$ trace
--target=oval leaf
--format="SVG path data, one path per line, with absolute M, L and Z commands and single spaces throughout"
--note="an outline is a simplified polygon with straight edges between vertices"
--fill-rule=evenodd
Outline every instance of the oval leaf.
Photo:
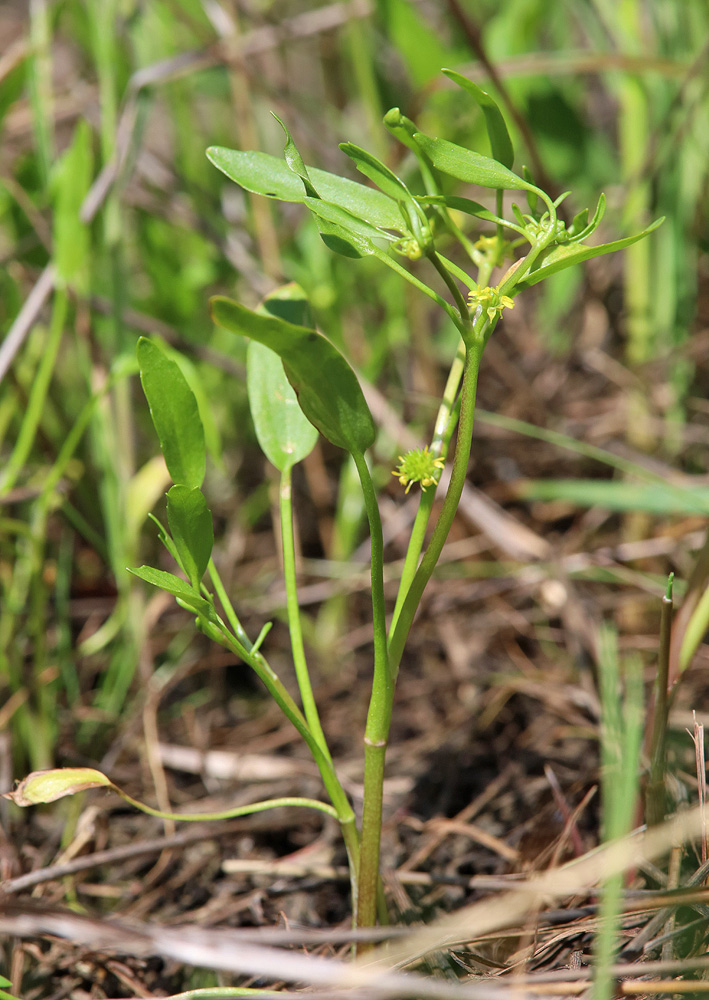
M 511 169 L 514 159 L 514 151 L 505 120 L 497 104 L 491 96 L 470 79 L 451 69 L 442 69 L 442 73 L 472 96 L 482 111 L 484 116 L 493 158 L 505 166 Z
M 303 414 L 294 391 L 287 378 L 280 357 L 269 348 L 255 340 L 250 340 L 247 351 L 247 386 L 250 408 L 260 446 L 271 463 L 282 472 L 306 457 L 314 447 L 317 440 L 317 430 Z M 266 315 L 273 315 L 292 324 L 304 326 L 311 323 L 309 304 L 302 289 L 295 282 L 275 290 L 265 299 L 258 311 Z
M 234 332 L 260 342 L 280 356 L 287 376 L 296 393 L 300 406 L 308 420 L 332 443 L 354 454 L 362 454 L 375 440 L 376 428 L 355 374 L 345 359 L 329 341 L 315 330 L 288 323 L 275 316 L 260 315 L 232 300 L 218 296 L 210 300 L 212 316 L 216 323 Z
M 112 782 L 100 772 L 92 768 L 79 767 L 46 770 L 33 772 L 21 781 L 13 792 L 3 794 L 4 798 L 11 800 L 15 805 L 23 807 L 53 802 L 62 797 L 75 794 L 92 788 L 103 787 L 113 788 Z
M 195 591 L 199 593 L 199 586 L 208 564 L 214 542 L 212 518 L 211 513 L 199 488 L 192 488 L 182 485 L 175 485 L 167 492 L 167 514 L 170 530 L 180 558 L 180 562 Z
M 168 470 L 174 482 L 192 488 L 202 486 L 206 467 L 206 454 L 204 434 L 196 400 L 177 364 L 168 358 L 157 341 L 141 337 L 138 342 L 137 352 L 141 381 Z
M 434 167 L 444 173 L 464 181 L 488 188 L 527 190 L 534 187 L 514 173 L 501 163 L 446 140 L 430 137 L 422 133 L 416 133 L 415 140 L 430 159 Z
M 283 472 L 305 458 L 312 450 L 317 440 L 318 432 L 312 423 L 303 414 L 294 391 L 287 378 L 280 357 L 269 348 L 255 340 L 251 340 L 247 350 L 247 386 L 250 408 L 259 445 L 268 459 L 279 471 Z
M 280 158 L 257 151 L 239 151 L 216 147 L 212 147 L 207 150 L 208 159 L 228 177 L 250 192 L 288 202 L 302 203 L 307 196 L 301 179 Z M 398 204 L 382 192 L 342 177 L 311 167 L 308 174 L 320 197 L 345 209 L 353 215 L 368 222 L 378 228 L 401 231 L 402 219 Z

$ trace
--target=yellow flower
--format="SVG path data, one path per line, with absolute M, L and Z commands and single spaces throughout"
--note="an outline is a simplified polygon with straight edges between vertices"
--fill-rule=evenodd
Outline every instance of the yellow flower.
M 488 318 L 492 323 L 496 316 L 499 316 L 505 308 L 514 308 L 514 303 L 512 298 L 506 295 L 500 295 L 499 288 L 492 288 L 487 286 L 484 288 L 479 288 L 470 292 L 468 297 L 468 301 L 471 308 L 475 308 L 479 307 L 487 313 Z

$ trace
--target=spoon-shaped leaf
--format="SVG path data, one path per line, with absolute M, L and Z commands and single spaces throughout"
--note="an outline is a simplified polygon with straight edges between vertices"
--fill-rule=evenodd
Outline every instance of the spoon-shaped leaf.
M 258 341 L 281 356 L 286 374 L 297 395 L 300 406 L 307 418 L 332 443 L 354 454 L 362 454 L 375 440 L 376 428 L 355 374 L 345 359 L 329 341 L 315 330 L 288 323 L 277 317 L 261 315 L 228 298 L 217 296 L 210 300 L 211 313 L 215 322 L 231 331 Z
M 497 104 L 491 96 L 479 87 L 470 79 L 451 69 L 442 69 L 442 73 L 471 95 L 481 109 L 483 113 L 490 142 L 493 158 L 510 169 L 514 159 L 514 150 L 504 118 Z
M 628 247 L 651 233 L 663 223 L 665 217 L 661 217 L 641 232 L 612 242 L 591 247 L 576 243 L 569 243 L 557 245 L 544 252 L 535 260 L 529 273 L 522 278 L 516 285 L 516 290 L 521 290 L 531 286 L 554 274 L 583 261 Z
M 427 155 L 434 167 L 444 173 L 464 181 L 489 188 L 529 190 L 532 186 L 499 162 L 446 140 L 431 137 L 419 132 L 415 136 L 415 140 Z
M 283 472 L 305 458 L 312 450 L 317 440 L 318 431 L 303 414 L 294 391 L 287 378 L 280 357 L 263 344 L 251 339 L 247 351 L 247 385 L 250 409 L 260 447 L 268 459 L 279 471 Z
M 317 430 L 303 414 L 294 391 L 287 378 L 280 357 L 269 348 L 255 340 L 250 340 L 247 351 L 247 385 L 250 408 L 259 444 L 268 459 L 281 473 L 307 456 L 317 441 Z M 269 295 L 259 308 L 260 312 L 277 316 L 289 323 L 304 326 L 311 324 L 309 304 L 301 288 L 294 284 L 288 284 Z
M 218 147 L 212 147 L 207 150 L 208 159 L 228 177 L 250 192 L 288 202 L 302 203 L 307 196 L 301 178 L 294 173 L 282 159 L 259 151 L 239 151 Z M 403 222 L 398 204 L 382 192 L 350 180 L 316 168 L 308 168 L 308 174 L 319 195 L 325 200 L 338 205 L 357 217 L 379 228 L 402 231 Z
M 138 342 L 137 352 L 141 381 L 168 470 L 174 482 L 193 488 L 201 486 L 205 475 L 206 461 L 205 438 L 196 400 L 177 364 L 166 356 L 158 341 L 141 337 Z
M 171 534 L 176 546 L 180 562 L 195 591 L 199 593 L 199 586 L 208 564 L 214 542 L 212 517 L 204 497 L 199 488 L 191 489 L 183 485 L 175 485 L 167 492 L 167 516 Z

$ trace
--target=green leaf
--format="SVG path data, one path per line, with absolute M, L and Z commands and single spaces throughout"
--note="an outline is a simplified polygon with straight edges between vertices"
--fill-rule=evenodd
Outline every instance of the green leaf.
M 307 196 L 301 180 L 282 159 L 257 151 L 238 151 L 217 147 L 212 147 L 207 150 L 208 159 L 229 178 L 250 192 L 288 202 L 303 203 Z M 397 203 L 380 191 L 370 188 L 351 180 L 314 168 L 309 168 L 308 173 L 321 198 L 345 209 L 359 219 L 363 219 L 378 228 L 402 231 L 403 220 Z
M 223 451 L 220 431 L 214 416 L 209 396 L 203 385 L 198 368 L 193 361 L 167 344 L 161 344 L 167 357 L 178 365 L 189 387 L 194 394 L 204 435 L 206 451 L 214 463 L 223 468 Z
M 158 340 L 150 340 L 142 336 L 138 342 L 137 352 L 141 381 L 168 470 L 174 482 L 192 488 L 202 486 L 206 467 L 206 454 L 204 434 L 196 400 L 178 365 L 167 357 Z
M 211 513 L 199 488 L 192 488 L 182 485 L 175 485 L 167 492 L 167 514 L 170 531 L 179 555 L 179 560 L 195 591 L 199 591 L 200 583 L 205 572 L 212 552 L 214 538 Z
M 499 162 L 446 140 L 430 137 L 420 132 L 415 135 L 416 141 L 429 158 L 434 167 L 444 173 L 469 183 L 473 183 L 487 188 L 528 190 L 532 186 Z
M 345 256 L 356 258 L 387 252 L 384 248 L 388 243 L 394 242 L 397 238 L 388 233 L 384 233 L 370 225 L 365 221 L 354 216 L 346 210 L 337 205 L 321 199 L 305 198 L 304 203 L 313 214 L 323 240 L 329 248 Z M 400 229 L 406 231 L 402 223 Z
M 511 169 L 514 159 L 514 150 L 504 118 L 497 104 L 491 96 L 479 87 L 470 79 L 451 69 L 442 69 L 443 74 L 471 95 L 481 109 L 484 115 L 493 158 L 505 166 Z
M 648 235 L 660 226 L 664 220 L 663 216 L 641 232 L 612 242 L 591 247 L 576 243 L 570 243 L 553 246 L 539 255 L 534 262 L 529 273 L 522 278 L 516 285 L 517 291 L 531 286 L 560 271 L 589 259 L 628 247 Z
M 54 168 L 52 186 L 55 193 L 53 223 L 53 258 L 60 281 L 72 284 L 84 291 L 88 286 L 88 274 L 87 267 L 90 249 L 90 228 L 80 220 L 80 209 L 91 182 L 93 163 L 90 126 L 83 119 L 77 125 L 71 146 L 64 153 Z
M 402 180 L 381 161 L 372 154 L 351 142 L 340 143 L 339 148 L 351 158 L 359 171 L 369 178 L 387 195 L 395 201 L 404 202 L 415 210 L 415 203 L 413 197 Z
M 287 378 L 280 357 L 269 348 L 255 340 L 250 340 L 247 351 L 247 385 L 250 408 L 259 444 L 269 461 L 282 473 L 307 456 L 316 444 L 318 431 L 303 414 L 294 391 Z M 259 312 L 270 313 L 290 323 L 304 326 L 309 320 L 308 304 L 301 289 L 296 285 L 291 284 L 275 290 L 259 308 Z
M 214 322 L 234 332 L 258 341 L 277 353 L 281 357 L 287 377 L 295 391 L 304 414 L 329 441 L 354 454 L 362 454 L 375 440 L 376 428 L 355 374 L 345 359 L 327 339 L 314 330 L 288 323 L 277 317 L 260 315 L 232 300 L 217 295 L 209 301 Z
M 437 205 L 444 205 L 450 209 L 457 210 L 492 223 L 501 223 L 507 225 L 506 221 L 496 215 L 484 206 L 470 199 L 462 197 L 449 195 L 445 196 L 434 195 L 432 196 L 421 196 L 420 201 L 426 204 Z
M 258 308 L 260 312 L 278 317 L 291 324 L 310 328 L 314 328 L 314 322 L 310 303 L 302 287 L 297 282 L 290 282 L 276 289 L 267 295 Z
M 317 440 L 318 431 L 303 414 L 294 391 L 287 378 L 280 357 L 269 348 L 255 340 L 250 340 L 247 351 L 247 385 L 250 409 L 259 443 L 268 460 L 282 473 L 306 457 L 312 450 Z
M 568 231 L 574 242 L 579 242 L 593 233 L 600 223 L 605 213 L 606 202 L 605 195 L 601 192 L 594 215 L 590 222 L 587 222 L 588 209 L 575 217 Z M 585 216 L 586 222 L 583 221 Z
M 434 301 L 445 310 L 453 322 L 457 325 L 459 318 L 455 309 L 435 291 L 402 265 L 399 260 L 380 245 L 393 238 L 389 235 L 373 230 L 360 220 L 353 221 L 351 216 L 338 207 L 322 200 L 306 199 L 306 203 L 316 217 L 316 221 L 323 241 L 333 251 L 352 258 L 358 258 L 370 255 L 375 256 L 399 275 Z
M 310 179 L 307 169 L 299 151 L 285 123 L 274 112 L 270 112 L 281 126 L 286 136 L 286 144 L 284 150 L 284 158 L 289 169 L 299 177 L 303 183 L 306 195 L 317 198 L 319 196 Z
M 367 176 L 386 194 L 400 203 L 401 211 L 406 220 L 422 253 L 433 243 L 429 224 L 424 212 L 403 181 L 375 156 L 352 143 L 342 143 L 339 147 L 353 159 L 358 169 Z
M 171 594 L 197 613 L 212 620 L 216 617 L 209 601 L 196 595 L 188 583 L 175 575 L 143 564 L 141 567 L 127 569 L 131 574 Z

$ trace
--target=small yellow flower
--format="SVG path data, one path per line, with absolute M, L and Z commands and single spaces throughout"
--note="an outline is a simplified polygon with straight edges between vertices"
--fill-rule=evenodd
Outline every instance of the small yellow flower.
M 487 313 L 488 319 L 492 322 L 496 316 L 499 316 L 505 308 L 514 308 L 514 303 L 512 298 L 506 295 L 500 295 L 499 288 L 492 288 L 488 286 L 484 288 L 479 288 L 470 292 L 468 297 L 468 301 L 471 308 L 480 307 Z
M 425 447 L 411 450 L 403 456 L 399 456 L 399 467 L 393 471 L 392 475 L 396 476 L 401 484 L 407 488 L 404 492 L 408 493 L 413 483 L 418 481 L 424 493 L 427 487 L 438 483 L 440 472 L 444 466 L 443 458 L 435 458 L 426 445 Z
M 496 237 L 481 236 L 474 244 L 475 248 L 483 252 L 491 251 L 497 248 L 498 244 L 498 238 Z

